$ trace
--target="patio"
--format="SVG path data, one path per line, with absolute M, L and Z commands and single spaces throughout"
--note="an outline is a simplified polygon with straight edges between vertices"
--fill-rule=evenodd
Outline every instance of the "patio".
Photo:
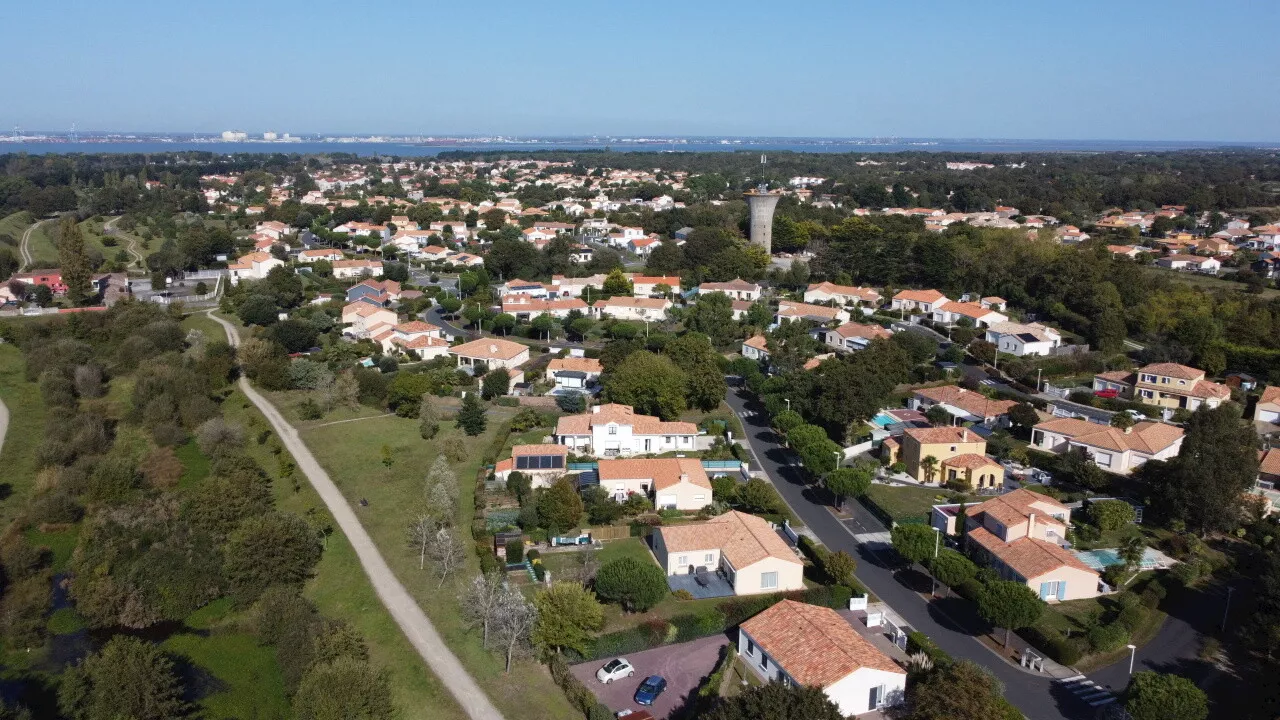
M 703 572 L 694 574 L 669 575 L 667 579 L 669 587 L 672 591 L 685 590 L 696 600 L 735 596 L 733 586 L 722 576 L 717 573 Z

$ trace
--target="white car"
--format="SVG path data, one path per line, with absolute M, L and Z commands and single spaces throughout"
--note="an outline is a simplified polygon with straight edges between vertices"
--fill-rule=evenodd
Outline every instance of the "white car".
M 635 671 L 633 666 L 624 658 L 616 658 L 606 664 L 597 671 L 596 676 L 599 682 L 604 684 L 608 684 L 615 680 L 633 676 Z

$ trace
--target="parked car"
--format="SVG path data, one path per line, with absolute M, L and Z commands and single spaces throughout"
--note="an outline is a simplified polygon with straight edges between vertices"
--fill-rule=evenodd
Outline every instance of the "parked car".
M 647 678 L 641 683 L 634 696 L 634 701 L 640 705 L 651 706 L 666 688 L 667 682 L 663 677 L 655 675 Z
M 1029 481 L 1046 485 L 1050 485 L 1052 482 L 1052 474 L 1046 471 L 1033 467 L 1027 471 L 1026 476 Z
M 617 679 L 626 678 L 630 677 L 634 675 L 634 668 L 626 658 L 615 658 L 599 669 L 596 674 L 598 681 L 604 684 L 608 684 Z
M 1112 399 L 1117 398 L 1119 393 L 1116 389 L 1102 389 L 1094 392 L 1095 397 Z

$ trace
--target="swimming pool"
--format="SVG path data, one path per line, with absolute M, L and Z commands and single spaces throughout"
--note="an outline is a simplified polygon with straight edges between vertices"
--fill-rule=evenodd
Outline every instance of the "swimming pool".
M 898 423 L 900 421 L 883 412 L 880 412 L 871 419 L 871 422 L 878 427 L 882 428 L 882 429 L 892 424 Z
M 1077 558 L 1094 570 L 1100 571 L 1109 566 L 1124 564 L 1116 549 L 1097 549 L 1099 550 L 1081 551 L 1074 552 Z M 1153 569 L 1164 566 L 1166 558 L 1162 553 L 1151 548 L 1146 548 L 1139 566 L 1144 570 Z

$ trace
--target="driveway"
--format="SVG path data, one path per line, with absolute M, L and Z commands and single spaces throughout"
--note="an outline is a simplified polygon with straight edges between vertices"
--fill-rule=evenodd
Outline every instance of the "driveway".
M 633 699 L 634 693 L 644 679 L 651 675 L 660 675 L 669 682 L 666 690 L 649 710 L 657 720 L 665 720 L 677 709 L 683 707 L 705 678 L 713 672 L 720 655 L 720 648 L 731 642 L 727 635 L 718 635 L 679 644 L 666 646 L 624 656 L 634 665 L 636 671 L 633 677 L 615 681 L 607 685 L 601 684 L 595 677 L 596 671 L 612 658 L 605 658 L 573 666 L 570 671 L 594 692 L 597 698 L 615 713 L 625 709 L 642 709 Z

